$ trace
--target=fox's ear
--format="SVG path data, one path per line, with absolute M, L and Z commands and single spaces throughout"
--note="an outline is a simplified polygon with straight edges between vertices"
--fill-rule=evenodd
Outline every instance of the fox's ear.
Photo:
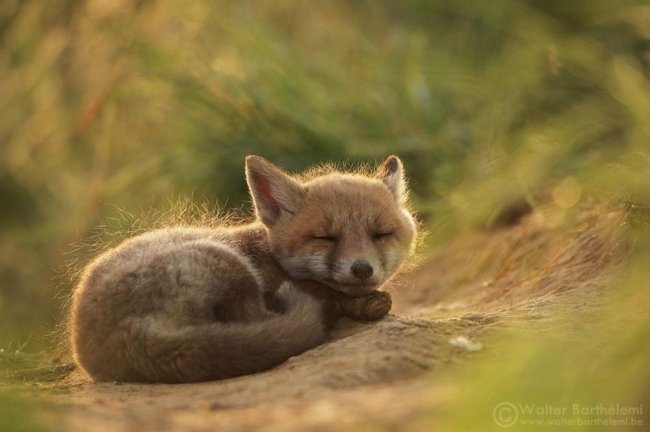
M 258 156 L 247 156 L 245 163 L 247 183 L 254 203 L 257 215 L 265 225 L 272 226 L 280 217 L 283 212 L 292 214 L 298 211 L 304 195 L 304 191 L 300 184 L 293 179 L 281 169 L 265 159 Z
M 402 204 L 406 197 L 406 183 L 403 171 L 403 165 L 400 159 L 396 155 L 391 155 L 381 164 L 376 174 L 376 175 L 390 190 L 397 201 Z

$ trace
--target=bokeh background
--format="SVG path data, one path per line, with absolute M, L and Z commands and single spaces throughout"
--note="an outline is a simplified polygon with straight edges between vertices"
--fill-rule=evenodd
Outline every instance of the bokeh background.
M 435 247 L 458 232 L 492 226 L 505 208 L 521 199 L 533 208 L 543 194 L 554 190 L 568 208 L 589 197 L 624 202 L 643 209 L 650 199 L 650 8 L 645 1 L 601 0 L 308 1 L 37 0 L 1 0 L 0 5 L 0 347 L 6 352 L 41 352 L 52 347 L 51 333 L 62 319 L 75 268 L 90 258 L 87 246 L 104 233 L 122 230 L 143 214 L 167 209 L 178 197 L 188 196 L 207 207 L 246 208 L 248 200 L 243 173 L 243 158 L 249 154 L 260 154 L 295 172 L 320 162 L 377 163 L 393 152 L 403 158 L 411 182 L 413 206 L 429 232 L 428 247 Z M 634 239 L 640 252 L 649 246 L 640 235 Z M 646 288 L 644 273 L 634 273 Z

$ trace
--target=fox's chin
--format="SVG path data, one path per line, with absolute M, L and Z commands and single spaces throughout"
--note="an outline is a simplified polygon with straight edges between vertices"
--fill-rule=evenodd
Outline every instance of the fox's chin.
M 378 288 L 379 284 L 366 285 L 364 284 L 342 284 L 335 281 L 328 281 L 327 285 L 334 289 L 352 297 L 362 297 L 370 294 Z

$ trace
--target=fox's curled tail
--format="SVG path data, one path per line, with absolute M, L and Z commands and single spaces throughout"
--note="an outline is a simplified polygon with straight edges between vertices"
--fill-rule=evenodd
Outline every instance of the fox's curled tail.
M 121 354 L 124 360 L 102 371 L 87 371 L 95 381 L 164 382 L 193 382 L 228 378 L 257 372 L 271 368 L 294 356 L 326 341 L 326 330 L 323 317 L 322 304 L 312 297 L 298 290 L 287 282 L 278 290 L 278 295 L 287 306 L 283 314 L 271 314 L 266 320 L 251 322 L 213 322 L 181 328 L 175 328 L 151 316 L 140 318 L 130 318 L 124 323 L 133 341 Z

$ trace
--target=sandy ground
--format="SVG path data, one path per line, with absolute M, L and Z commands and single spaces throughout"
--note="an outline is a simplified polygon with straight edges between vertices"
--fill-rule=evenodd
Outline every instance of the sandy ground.
M 432 430 L 435 426 L 437 410 L 452 398 L 456 390 L 448 372 L 464 367 L 480 356 L 493 355 L 492 335 L 503 327 L 516 328 L 518 323 L 533 320 L 561 327 L 563 320 L 554 315 L 554 304 L 570 304 L 572 308 L 593 309 L 601 299 L 599 293 L 626 253 L 620 241 L 624 215 L 623 210 L 612 208 L 584 210 L 565 228 L 554 227 L 564 215 L 557 208 L 550 208 L 528 215 L 514 225 L 487 232 L 476 232 L 459 237 L 428 258 L 389 289 L 395 302 L 391 315 L 376 323 L 340 322 L 330 342 L 298 356 L 267 372 L 218 382 L 173 385 L 93 384 L 75 371 L 65 382 L 40 386 L 35 392 L 50 403 L 50 410 L 43 415 L 54 417 L 54 413 L 66 412 L 64 429 L 72 431 L 125 431 L 377 430 Z M 468 339 L 455 345 L 449 342 L 459 336 Z

